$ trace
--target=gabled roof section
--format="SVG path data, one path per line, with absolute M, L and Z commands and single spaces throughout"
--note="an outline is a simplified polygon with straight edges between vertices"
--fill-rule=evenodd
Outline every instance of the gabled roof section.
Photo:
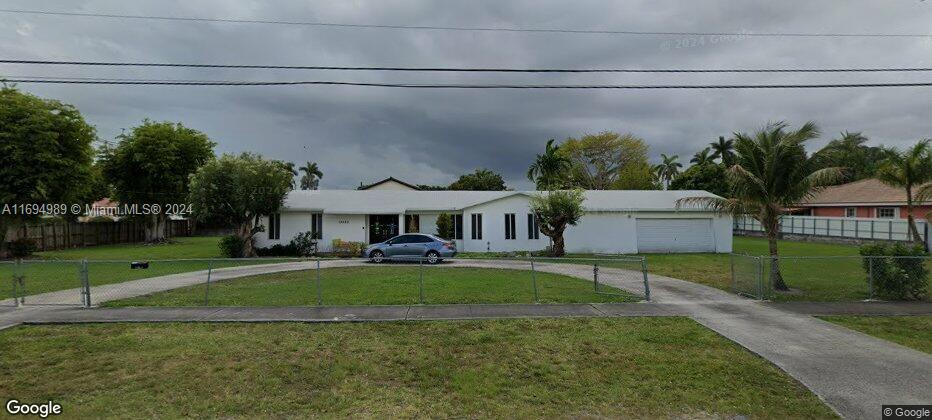
M 387 178 L 368 185 L 360 186 L 357 190 L 365 190 L 390 182 L 394 182 L 403 185 L 412 189 L 413 190 L 421 190 L 417 186 L 413 185 L 390 176 Z
M 295 211 L 317 211 L 334 214 L 396 214 L 421 211 L 444 212 L 457 212 L 493 201 L 515 196 L 529 196 L 540 192 L 534 191 L 465 191 L 345 190 L 300 190 L 290 192 L 286 199 L 285 209 Z M 591 212 L 634 211 L 675 211 L 677 199 L 688 197 L 717 197 L 705 191 L 607 191 L 585 191 L 584 209 Z M 704 211 L 690 208 L 682 211 Z
M 906 201 L 906 194 L 904 189 L 889 186 L 876 179 L 871 178 L 825 188 L 808 200 L 799 204 L 803 206 L 834 205 L 849 203 L 881 203 L 888 204 L 895 203 L 905 205 Z

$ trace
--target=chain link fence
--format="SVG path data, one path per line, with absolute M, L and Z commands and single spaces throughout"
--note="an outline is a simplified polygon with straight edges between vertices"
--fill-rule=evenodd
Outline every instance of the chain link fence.
M 777 258 L 731 254 L 732 287 L 734 292 L 757 299 L 823 301 L 904 300 L 917 300 L 928 299 L 926 288 L 932 261 L 932 257 L 890 256 L 783 256 Z M 780 277 L 788 290 L 779 290 L 771 270 L 775 263 L 779 269 Z
M 73 261 L 31 260 L 1 263 L 0 274 L 7 280 L 6 299 L 0 300 L 0 305 L 143 306 L 271 306 L 496 303 L 583 303 L 649 300 L 650 296 L 645 259 L 637 257 L 576 259 L 524 257 L 488 259 L 448 258 L 434 264 L 426 258 L 413 256 L 377 263 L 364 259 L 301 259 L 293 258 L 215 259 Z

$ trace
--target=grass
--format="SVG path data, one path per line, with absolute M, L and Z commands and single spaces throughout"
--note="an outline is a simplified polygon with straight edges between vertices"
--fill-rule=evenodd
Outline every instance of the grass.
M 512 303 L 529 303 L 534 301 L 531 272 L 519 270 L 439 267 L 424 267 L 424 304 Z M 323 303 L 329 305 L 386 305 L 419 303 L 419 270 L 417 266 L 395 265 L 363 266 L 365 267 L 327 268 L 321 270 L 321 294 Z M 304 306 L 316 304 L 316 274 L 314 270 L 307 270 L 252 276 L 218 282 L 210 285 L 209 305 L 226 306 Z M 635 296 L 612 287 L 600 286 L 600 291 L 619 295 L 595 294 L 591 282 L 565 276 L 547 273 L 536 273 L 536 279 L 540 303 L 572 303 L 627 302 L 640 300 Z M 105 306 L 204 306 L 206 284 L 202 284 L 155 294 L 106 303 Z
M 887 340 L 921 351 L 932 354 L 932 316 L 824 316 L 820 318 L 873 336 Z
M 79 260 L 85 258 L 89 260 L 147 260 L 170 259 L 195 259 L 222 258 L 218 244 L 221 237 L 177 237 L 172 239 L 172 243 L 154 245 L 142 244 L 121 244 L 40 252 L 35 255 L 42 259 Z
M 740 415 L 756 418 L 832 418 L 834 414 L 814 395 L 777 368 L 687 318 L 619 318 L 322 324 L 111 324 L 19 327 L 0 333 L 0 394 L 30 402 L 51 399 L 61 404 L 69 417 L 175 418 L 180 417 L 363 417 L 367 418 L 432 417 L 550 418 L 554 417 L 729 418 Z

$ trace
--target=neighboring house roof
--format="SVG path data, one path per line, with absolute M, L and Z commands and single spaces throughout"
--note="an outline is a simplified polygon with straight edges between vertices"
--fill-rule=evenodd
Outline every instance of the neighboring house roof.
M 295 211 L 320 211 L 333 214 L 395 214 L 420 211 L 460 211 L 470 207 L 516 195 L 528 196 L 539 193 L 535 191 L 394 191 L 368 190 L 319 190 L 317 191 L 292 191 L 286 199 L 285 209 Z M 584 191 L 586 198 L 582 206 L 588 211 L 675 211 L 677 199 L 688 197 L 717 197 L 709 192 L 684 190 L 669 191 L 611 190 L 599 191 Z M 688 208 L 683 210 L 696 211 L 702 209 Z
M 386 183 L 391 182 L 397 183 L 407 187 L 413 190 L 418 190 L 420 189 L 416 186 L 397 179 L 393 177 L 389 177 L 382 180 L 368 185 L 360 186 L 357 190 L 366 190 Z
M 810 199 L 803 202 L 799 206 L 826 206 L 850 204 L 900 204 L 905 205 L 906 201 L 905 189 L 889 186 L 876 179 L 871 178 L 840 185 L 825 188 Z

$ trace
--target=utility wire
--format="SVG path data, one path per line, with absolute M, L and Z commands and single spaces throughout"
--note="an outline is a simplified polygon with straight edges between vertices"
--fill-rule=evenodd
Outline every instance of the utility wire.
M 932 38 L 932 34 L 922 33 L 849 33 L 767 32 L 693 32 L 659 31 L 607 30 L 586 30 L 547 28 L 485 27 L 439 26 L 371 24 L 356 24 L 313 21 L 267 20 L 191 17 L 140 15 L 50 11 L 17 9 L 0 9 L 1 13 L 103 18 L 196 22 L 255 24 L 350 28 L 360 28 L 445 31 L 494 32 L 549 33 L 574 34 L 664 36 L 724 36 L 769 37 L 822 38 Z
M 876 72 L 930 72 L 932 68 L 924 67 L 896 68 L 883 67 L 877 68 L 796 68 L 768 69 L 621 69 L 615 68 L 593 69 L 529 68 L 494 68 L 472 67 L 397 67 L 365 66 L 314 66 L 292 65 L 245 65 L 223 64 L 173 63 L 141 62 L 63 61 L 44 60 L 0 59 L 0 64 L 56 65 L 65 66 L 133 67 L 209 68 L 250 69 L 322 70 L 349 71 L 386 71 L 409 72 L 474 72 L 497 73 L 832 73 L 855 72 L 861 73 Z
M 689 89 L 796 89 L 841 88 L 895 87 L 931 87 L 932 82 L 886 83 L 778 84 L 748 84 L 722 85 L 718 84 L 704 85 L 620 85 L 602 84 L 580 85 L 542 85 L 520 84 L 432 84 L 320 81 L 216 81 L 116 79 L 62 78 L 36 78 L 0 79 L 0 81 L 8 83 L 123 85 L 160 85 L 183 86 L 275 86 L 320 85 L 399 88 L 430 89 L 580 89 L 592 90 L 601 89 L 624 90 Z

